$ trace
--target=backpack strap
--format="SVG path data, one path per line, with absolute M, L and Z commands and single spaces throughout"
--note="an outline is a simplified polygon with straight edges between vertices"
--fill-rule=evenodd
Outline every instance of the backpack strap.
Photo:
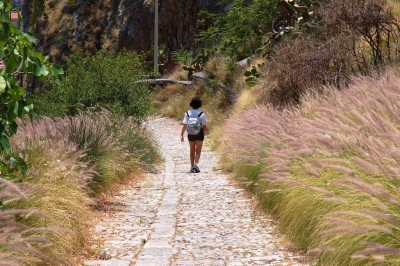
M 198 115 L 199 118 L 203 113 L 204 112 L 200 112 Z M 186 113 L 189 118 L 190 118 L 189 113 L 189 111 L 186 112 Z

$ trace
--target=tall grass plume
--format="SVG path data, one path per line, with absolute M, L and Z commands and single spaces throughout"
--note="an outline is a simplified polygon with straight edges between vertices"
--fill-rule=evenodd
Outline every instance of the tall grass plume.
M 259 197 L 262 204 L 280 218 L 281 229 L 292 236 L 294 242 L 302 249 L 312 250 L 321 265 L 327 265 L 333 262 L 337 265 L 395 265 L 400 263 L 400 256 L 396 255 L 399 250 L 399 229 L 400 198 L 397 188 L 399 184 L 400 113 L 400 80 L 393 70 L 389 70 L 379 78 L 367 77 L 356 77 L 352 79 L 352 84 L 346 91 L 338 92 L 334 89 L 325 88 L 325 95 L 309 93 L 301 99 L 301 105 L 297 108 L 280 110 L 267 106 L 259 106 L 251 110 L 235 114 L 226 122 L 224 132 L 219 143 L 223 155 L 225 167 L 235 173 L 239 177 L 246 177 L 248 181 L 261 183 L 261 186 L 249 188 Z M 368 214 L 372 219 L 358 215 L 339 215 L 341 211 Z M 253 168 L 261 164 L 265 166 L 256 176 Z M 375 243 L 383 248 L 373 249 L 365 242 Z M 338 224 L 334 218 L 343 220 L 343 224 Z
M 0 215 L 1 225 L 0 239 L 1 261 L 17 265 L 22 262 L 29 262 L 29 265 L 82 265 L 81 259 L 88 237 L 88 228 L 93 206 L 99 194 L 117 183 L 140 174 L 141 169 L 152 170 L 152 165 L 160 158 L 157 149 L 145 130 L 132 119 L 115 115 L 105 110 L 88 110 L 80 112 L 77 116 L 52 119 L 45 117 L 38 117 L 32 121 L 19 121 L 19 130 L 11 139 L 13 152 L 24 159 L 28 167 L 27 176 L 18 176 L 19 183 L 0 179 Z

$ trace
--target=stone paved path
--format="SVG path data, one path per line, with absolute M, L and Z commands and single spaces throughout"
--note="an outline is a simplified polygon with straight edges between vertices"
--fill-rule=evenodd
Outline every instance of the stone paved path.
M 231 266 L 248 265 L 288 265 L 293 266 L 308 265 L 302 257 L 289 251 L 288 244 L 277 232 L 272 220 L 254 211 L 254 201 L 227 176 L 219 173 L 215 155 L 205 147 L 200 160 L 200 173 L 195 174 L 189 173 L 189 146 L 186 139 L 184 143 L 180 142 L 180 123 L 166 118 L 153 118 L 146 123 L 146 127 L 151 131 L 159 145 L 166 162 L 158 174 L 147 174 L 146 178 L 133 186 L 125 188 L 113 198 L 114 210 L 111 214 L 104 214 L 93 230 L 94 237 L 105 242 L 95 247 L 98 252 L 96 260 L 86 261 L 85 265 L 140 266 L 227 265 Z

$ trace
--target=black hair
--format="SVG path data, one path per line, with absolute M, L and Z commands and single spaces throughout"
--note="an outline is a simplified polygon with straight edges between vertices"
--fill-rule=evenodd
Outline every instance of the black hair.
M 189 105 L 194 109 L 197 109 L 201 107 L 202 105 L 202 100 L 201 102 L 200 98 L 196 97 L 191 100 Z

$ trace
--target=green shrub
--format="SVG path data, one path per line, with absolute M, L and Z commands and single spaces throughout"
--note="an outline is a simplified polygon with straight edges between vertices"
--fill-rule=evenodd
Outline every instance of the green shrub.
M 52 81 L 45 83 L 40 93 L 36 94 L 34 98 L 35 107 L 38 114 L 53 117 L 59 117 L 68 115 L 72 116 L 77 114 L 80 106 L 91 107 L 97 106 L 128 116 L 133 116 L 137 122 L 141 122 L 144 116 L 150 112 L 150 94 L 146 83 L 137 83 L 137 81 L 144 78 L 146 72 L 142 67 L 143 63 L 141 58 L 137 53 L 124 51 L 116 55 L 109 51 L 102 51 L 94 55 L 88 54 L 77 53 L 68 58 L 65 65 L 66 73 L 64 84 L 58 85 Z
M 218 17 L 204 12 L 199 15 L 201 20 L 214 19 L 213 25 L 206 30 L 199 33 L 199 40 L 203 42 L 205 54 L 216 50 L 223 55 L 227 55 L 233 57 L 236 61 L 245 58 L 254 54 L 257 49 L 262 46 L 262 40 L 264 35 L 271 31 L 271 24 L 275 13 L 270 11 L 277 9 L 276 1 L 272 0 L 256 0 L 249 4 L 250 1 L 242 0 L 234 0 L 229 11 Z

